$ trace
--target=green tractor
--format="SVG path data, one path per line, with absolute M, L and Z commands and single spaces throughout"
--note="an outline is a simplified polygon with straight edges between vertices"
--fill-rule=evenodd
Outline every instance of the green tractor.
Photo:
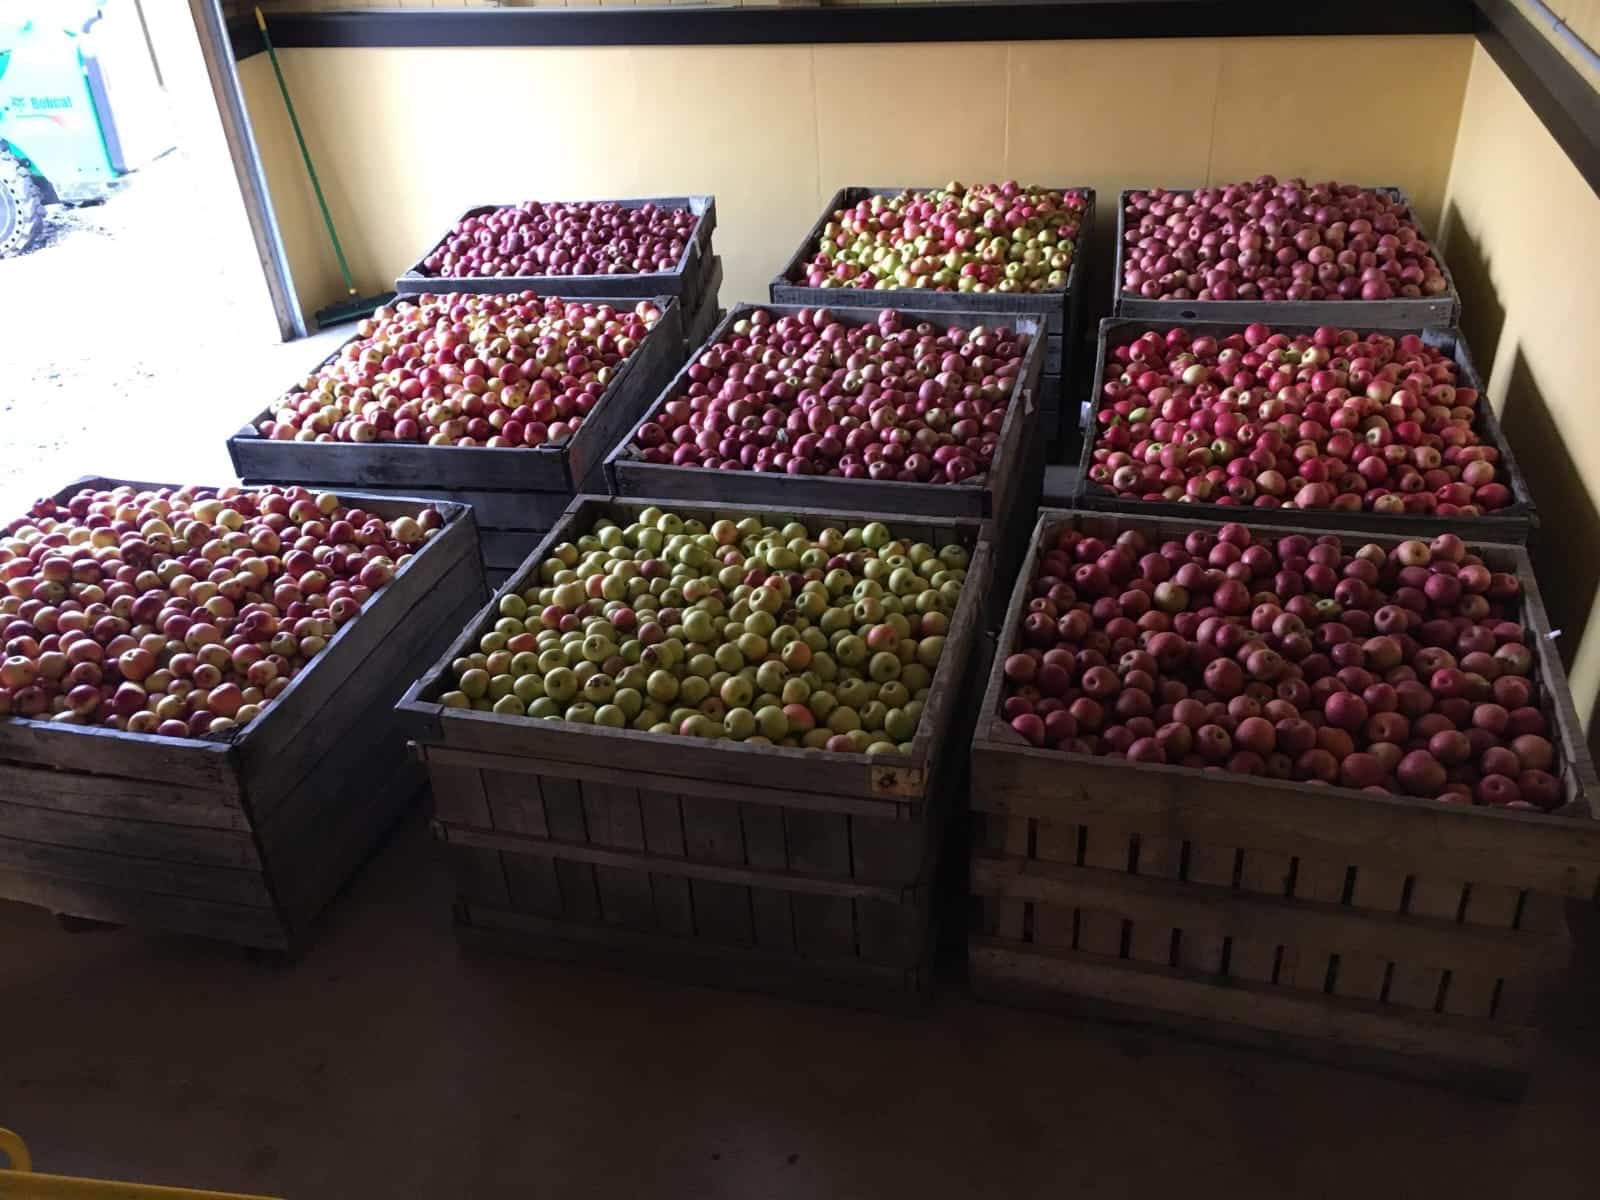
M 100 202 L 122 185 L 129 173 L 171 147 L 165 99 L 137 0 L 0 0 L 0 259 L 25 252 L 39 237 L 47 204 L 79 205 Z

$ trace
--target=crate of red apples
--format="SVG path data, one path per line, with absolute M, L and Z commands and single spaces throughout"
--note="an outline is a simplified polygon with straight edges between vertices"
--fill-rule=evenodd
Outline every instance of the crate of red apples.
M 1170 516 L 1238 514 L 1253 522 L 1408 532 L 1429 537 L 1454 529 L 1484 540 L 1527 542 L 1538 521 L 1532 497 L 1485 396 L 1458 330 L 1360 332 L 1335 326 L 1193 323 L 1175 326 L 1132 320 L 1103 321 L 1088 432 L 1081 455 L 1075 507 Z
M 714 322 L 722 268 L 711 247 L 716 221 L 715 197 L 707 195 L 610 200 L 531 200 L 511 205 L 482 205 L 469 208 L 422 258 L 397 279 L 396 290 L 401 296 L 444 292 L 531 293 L 592 300 L 670 296 L 678 300 L 685 329 L 698 329 Z
M 522 294 L 462 294 L 406 296 L 360 323 L 354 336 L 227 441 L 235 470 L 246 483 L 300 484 L 336 489 L 353 487 L 471 504 L 475 510 L 485 565 L 498 582 L 525 557 L 587 481 L 599 481 L 605 454 L 644 411 L 683 360 L 681 308 L 672 298 L 614 304 Z
M 1393 187 L 1366 188 L 1347 183 L 1276 179 L 1266 174 L 1255 180 L 1188 190 L 1146 189 L 1121 192 L 1117 226 L 1118 259 L 1113 312 L 1120 317 L 1167 321 L 1359 322 L 1368 327 L 1403 329 L 1453 325 L 1460 310 L 1459 296 L 1441 254 L 1423 229 L 1404 193 Z
M 1564 901 L 1592 899 L 1600 880 L 1600 826 L 1594 821 L 1595 774 L 1524 549 L 1442 535 L 1427 541 L 1372 534 L 1045 510 L 1014 596 L 974 739 L 972 805 L 986 827 L 971 870 L 980 923 L 970 952 L 976 986 L 994 996 L 1182 1027 L 1271 1047 L 1513 1091 L 1525 1077 L 1536 1036 L 1538 992 L 1568 961 Z
M 311 922 L 401 814 L 421 781 L 389 710 L 411 678 L 484 601 L 471 511 L 459 505 L 293 488 L 181 487 L 89 478 L 68 486 L 6 525 L 0 543 L 5 645 L 0 677 L 0 895 L 74 917 L 203 935 L 268 950 L 303 946 Z
M 1042 351 L 1040 317 L 1019 317 L 1005 325 L 984 325 L 979 315 L 938 311 L 736 305 L 611 454 L 606 465 L 616 495 L 783 505 L 924 516 L 994 518 L 1003 573 L 1020 557 L 1025 530 L 1016 530 L 1016 513 L 1033 510 L 1042 483 L 1036 436 Z
M 1029 186 L 1009 181 L 970 185 L 952 181 L 941 188 L 845 187 L 835 194 L 768 291 L 773 303 L 841 307 L 870 303 L 979 314 L 988 322 L 1010 321 L 1024 313 L 1043 317 L 1045 342 L 1041 381 L 1041 425 L 1047 439 L 1058 433 L 1063 380 L 1081 328 L 1083 233 L 1094 225 L 1094 189 Z

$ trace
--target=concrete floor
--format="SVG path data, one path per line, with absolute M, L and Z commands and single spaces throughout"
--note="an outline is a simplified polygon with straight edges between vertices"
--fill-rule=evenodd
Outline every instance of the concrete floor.
M 1593 1129 L 1600 1107 L 1599 974 L 1587 963 L 1527 1099 L 1520 1106 L 1133 1030 L 977 1005 L 948 985 L 925 1020 L 876 1016 L 458 952 L 448 925 L 449 886 L 419 818 L 404 826 L 329 913 L 320 941 L 297 968 L 266 968 L 223 946 L 119 930 L 67 935 L 43 912 L 0 902 L 0 1121 L 28 1139 L 39 1170 L 307 1197 L 586 1197 L 801 1198 L 1116 1196 L 1476 1196 L 1592 1194 L 1600 1157 Z

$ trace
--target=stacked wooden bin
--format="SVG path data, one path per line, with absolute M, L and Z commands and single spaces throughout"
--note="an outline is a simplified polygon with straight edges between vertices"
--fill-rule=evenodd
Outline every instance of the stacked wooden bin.
M 1553 814 L 1488 809 L 1343 788 L 1034 749 L 1001 720 L 1001 653 L 990 678 L 975 737 L 972 806 L 985 828 L 972 865 L 977 924 L 969 952 L 973 987 L 990 998 L 1160 1025 L 1294 1053 L 1515 1095 L 1527 1078 L 1537 1041 L 1539 991 L 1559 982 L 1570 955 L 1563 902 L 1593 899 L 1600 881 L 1600 830 L 1593 809 L 1598 786 L 1525 551 L 1515 545 L 1474 545 L 1492 569 L 1515 574 L 1523 589 L 1522 613 L 1558 754 L 1565 804 Z M 1036 547 L 1068 528 L 1109 540 L 1132 528 L 1157 541 L 1216 526 L 1171 518 L 1045 510 L 1040 516 Z M 1001 646 L 1014 647 L 1036 566 L 1032 555 L 1020 574 Z M 1399 536 L 1347 530 L 1350 541 L 1392 546 Z
M 464 277 L 442 278 L 426 271 L 425 255 L 398 277 L 395 288 L 400 296 L 446 292 L 532 293 L 583 300 L 615 301 L 669 296 L 677 300 L 681 314 L 681 330 L 688 349 L 702 344 L 721 315 L 717 304 L 723 275 L 721 258 L 715 255 L 711 241 L 717 221 L 715 197 L 710 195 L 685 196 L 632 198 L 609 202 L 630 209 L 652 204 L 661 209 L 686 209 L 697 217 L 693 235 L 675 269 L 663 272 L 631 274 Z M 460 219 L 483 215 L 502 206 L 480 205 L 467 209 Z
M 1039 293 L 963 292 L 922 289 L 871 289 L 810 287 L 806 283 L 806 266 L 817 252 L 823 229 L 839 212 L 875 195 L 894 196 L 904 188 L 851 186 L 838 190 L 769 289 L 770 299 L 777 304 L 834 308 L 879 306 L 922 310 L 943 315 L 966 314 L 990 323 L 1014 324 L 1023 315 L 1041 318 L 1046 342 L 1040 386 L 1039 453 L 1063 439 L 1078 422 L 1080 413 L 1067 395 L 1072 358 L 1081 337 L 1083 314 L 1086 244 L 1094 221 L 1095 193 L 1091 187 L 1059 188 L 1083 196 L 1086 203 L 1065 289 Z
M 974 912 L 968 962 L 974 989 L 985 998 L 1168 1027 L 1256 1046 L 1514 1095 L 1527 1081 L 1538 1037 L 1541 992 L 1559 984 L 1572 952 L 1562 910 L 1568 900 L 1592 901 L 1600 884 L 1600 826 L 1594 822 L 1597 783 L 1524 546 L 1538 529 L 1532 496 L 1487 403 L 1479 405 L 1476 435 L 1499 452 L 1498 476 L 1512 494 L 1509 506 L 1473 517 L 1255 508 L 1123 499 L 1088 476 L 1113 352 L 1149 331 L 1226 336 L 1255 321 L 1294 336 L 1321 325 L 1414 334 L 1455 361 L 1461 387 L 1481 387 L 1455 320 L 1459 302 L 1453 284 L 1440 296 L 1374 302 L 1149 300 L 1123 293 L 1119 261 L 1112 319 L 1102 323 L 1074 512 L 1044 510 L 1016 583 L 974 737 L 971 806 L 980 828 L 971 863 Z M 1238 520 L 1267 534 L 1338 535 L 1355 545 L 1455 533 L 1494 570 L 1515 576 L 1563 791 L 1562 805 L 1551 814 L 1448 804 L 1403 796 L 1033 748 L 1002 716 L 1004 658 L 1017 649 L 1041 548 L 1069 529 L 1110 542 L 1134 530 L 1154 543 Z M 1117 226 L 1120 252 L 1128 253 L 1125 192 Z
M 959 484 L 918 484 L 668 466 L 639 461 L 631 429 L 607 461 L 616 499 L 582 497 L 501 594 L 537 586 L 539 566 L 552 546 L 575 541 L 602 518 L 624 524 L 649 506 L 706 522 L 755 514 L 768 523 L 800 522 L 811 532 L 883 521 L 896 539 L 964 545 L 972 560 L 910 757 L 900 758 L 713 742 L 463 710 L 441 705 L 451 661 L 470 649 L 497 614 L 491 605 L 400 707 L 411 722 L 434 784 L 438 831 L 458 875 L 457 921 L 465 939 L 545 957 L 655 971 L 678 977 L 873 1007 L 903 1008 L 925 1000 L 931 983 L 935 872 L 948 819 L 963 796 L 984 631 L 996 617 L 995 563 L 1005 558 L 999 538 L 1018 555 L 1037 497 L 1023 478 L 1023 462 L 1035 429 L 1045 343 L 1042 318 L 1024 315 L 1006 323 L 1031 336 L 989 472 Z M 984 315 L 897 309 L 908 321 L 977 326 Z M 639 417 L 640 425 L 686 387 L 687 367 Z M 707 342 L 727 337 L 754 310 L 741 305 L 728 314 Z M 880 310 L 837 309 L 846 325 L 870 324 Z M 799 306 L 770 305 L 773 316 L 793 314 Z
M 980 521 L 785 507 L 581 497 L 501 594 L 536 588 L 550 548 L 585 536 L 602 517 L 625 526 L 655 502 L 680 518 L 705 522 L 754 516 L 768 524 L 802 523 L 811 534 L 882 519 L 896 538 L 968 547 L 971 561 L 910 756 L 880 756 L 714 741 L 447 707 L 439 699 L 452 685 L 451 663 L 472 650 L 499 615 L 498 600 L 485 609 L 399 704 L 428 766 L 436 804 L 436 831 L 456 872 L 458 927 L 465 941 L 549 959 L 603 965 L 868 1007 L 905 1008 L 922 1002 L 930 986 L 932 874 L 945 814 L 960 794 L 958 765 L 970 736 L 970 667 L 991 570 L 989 547 Z

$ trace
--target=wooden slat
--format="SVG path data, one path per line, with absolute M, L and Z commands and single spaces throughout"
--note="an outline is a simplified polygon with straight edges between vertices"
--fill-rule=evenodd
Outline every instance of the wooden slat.
M 1376 1002 L 1383 997 L 1391 963 L 1383 957 L 1359 952 L 1352 948 L 1334 946 L 1339 958 L 1333 985 L 1333 994 Z M 1350 890 L 1350 906 L 1381 914 L 1397 914 L 1402 913 L 1406 876 L 1401 872 L 1361 865 L 1356 868 L 1354 883 Z
M 1280 983 L 1302 990 L 1326 993 L 1332 966 L 1332 957 L 1326 945 L 1305 944 L 1297 934 L 1292 942 L 1286 942 L 1279 978 Z M 1348 871 L 1341 863 L 1301 857 L 1295 860 L 1295 868 L 1293 897 L 1296 901 L 1332 905 L 1342 905 Z
M 1032 823 L 1033 856 L 1042 861 L 1077 864 L 1080 858 L 1082 830 L 1079 826 L 1055 819 L 1040 818 Z M 1030 906 L 1033 940 L 1047 945 L 1071 947 L 1077 943 L 1078 913 L 1074 906 L 1033 902 Z
M 1472 1017 L 1488 1018 L 1492 1016 L 1499 987 L 1499 973 L 1495 970 L 1466 969 L 1455 968 L 1445 992 L 1443 1010 L 1448 1013 Z M 1462 917 L 1466 925 L 1508 930 L 1514 929 L 1522 895 L 1517 889 L 1491 884 L 1471 884 Z
M 1078 917 L 1078 935 L 1077 948 L 1085 952 L 1115 958 L 1122 953 L 1126 921 L 1124 913 L 1118 907 L 1102 907 L 1080 903 L 1077 907 Z M 1131 861 L 1132 848 L 1128 835 L 1117 832 L 1104 832 L 1094 827 L 1084 830 L 1082 858 L 1083 867 L 1125 874 Z
M 506 875 L 502 865 L 501 856 L 496 850 L 468 845 L 452 845 L 447 848 L 446 854 L 450 863 L 458 897 L 466 901 L 505 907 L 512 906 Z
M 129 733 L 98 727 L 68 725 L 13 717 L 0 722 L 0 762 L 50 768 L 93 763 L 97 775 L 189 788 L 213 795 L 222 806 L 241 807 L 242 801 L 234 747 L 223 743 Z
M 145 821 L 201 829 L 249 831 L 250 823 L 236 803 L 227 803 L 227 793 L 110 776 L 0 763 L 0 796 L 49 810 L 130 821 Z
M 793 870 L 761 869 L 746 865 L 664 857 L 644 851 L 521 836 L 438 824 L 437 835 L 447 843 L 497 849 L 507 855 L 520 854 L 577 863 L 587 863 L 621 872 L 674 874 L 688 879 L 780 889 L 798 895 L 852 900 L 871 899 L 898 904 L 906 894 L 901 889 L 817 876 Z
M 683 859 L 686 851 L 681 809 L 678 797 L 673 794 L 640 789 L 639 794 L 646 849 L 652 855 Z M 663 873 L 651 875 L 651 885 L 659 929 L 662 933 L 687 938 L 694 934 L 694 912 L 689 882 L 682 875 Z
M 430 764 L 438 763 L 507 772 L 622 785 L 631 780 L 637 785 L 647 780 L 674 790 L 686 782 L 674 776 L 659 776 L 622 768 L 580 764 L 539 757 L 430 744 L 419 747 L 424 758 Z M 708 798 L 781 807 L 802 807 L 824 811 L 898 819 L 914 807 L 896 799 L 860 800 L 851 797 L 729 783 L 709 778 L 694 782 L 695 793 Z
M 435 818 L 441 821 L 476 828 L 492 828 L 493 824 L 481 774 L 476 768 L 430 761 L 429 770 Z
M 1395 959 L 1385 1002 L 1431 1011 L 1440 1008 L 1447 971 L 1436 967 L 1424 967 Z M 1464 896 L 1464 886 L 1461 882 L 1431 877 L 1415 877 L 1410 880 L 1406 909 L 1407 914 L 1455 921 L 1460 913 Z
M 1239 887 L 1244 891 L 1280 898 L 1288 896 L 1294 860 L 1284 855 L 1246 849 L 1242 851 Z M 1261 982 L 1275 981 L 1280 948 L 1278 940 L 1235 936 L 1230 947 L 1229 970 L 1231 976 Z
M 178 863 L 0 837 L 0 897 L 24 900 L 25 896 L 12 893 L 13 879 L 23 874 L 48 874 L 96 889 L 128 890 L 190 899 L 268 908 L 273 904 L 261 871 Z
M 751 868 L 764 874 L 788 871 L 788 856 L 782 811 L 764 805 L 740 804 L 739 809 L 746 860 Z M 750 900 L 754 937 L 757 945 L 779 949 L 793 949 L 795 942 L 794 922 L 789 893 L 785 890 L 756 885 L 751 887 Z
M 0 800 L 0 837 L 152 860 L 261 871 L 254 835 L 248 831 L 187 826 L 66 811 Z
M 536 775 L 488 770 L 479 771 L 490 818 L 490 827 L 498 831 L 536 837 L 549 836 L 539 779 Z M 472 824 L 472 822 L 440 814 L 440 818 L 457 824 Z
M 981 732 L 974 745 L 975 771 L 983 783 L 972 795 L 975 809 L 1022 816 L 1059 815 L 1095 827 L 1142 833 L 1161 833 L 1213 845 L 1235 844 L 1407 871 L 1430 871 L 1452 877 L 1520 885 L 1559 895 L 1590 899 L 1600 881 L 1600 822 L 1473 808 L 1243 776 L 1198 773 L 1179 768 L 991 744 Z M 1061 787 L 1065 771 L 1074 784 Z
M 1234 848 L 1191 842 L 1187 843 L 1184 877 L 1189 883 L 1232 888 L 1237 854 Z M 1207 974 L 1220 974 L 1224 970 L 1227 938 L 1179 922 L 1178 956 L 1179 966 Z
M 1131 917 L 1132 921 L 1129 937 L 1129 956 L 1132 960 L 1162 965 L 1171 965 L 1174 954 L 1174 934 L 1176 926 L 1170 921 L 1145 917 Z M 1171 880 L 1179 877 L 1182 860 L 1182 842 L 1157 835 L 1145 835 L 1140 838 L 1137 853 L 1136 874 L 1142 878 Z
M 591 783 L 582 788 L 587 828 L 591 845 L 642 853 L 644 846 L 644 834 L 637 790 Z M 625 867 L 596 864 L 595 873 L 602 914 L 607 921 L 636 929 L 651 930 L 656 927 L 649 873 Z
M 1559 936 L 1469 926 L 1453 920 L 1416 916 L 1395 920 L 1336 902 L 1281 897 L 1222 886 L 1134 875 L 1107 869 L 1015 859 L 985 851 L 973 860 L 972 888 L 979 895 L 1004 895 L 1016 899 L 1121 911 L 1132 921 L 1188 922 L 1187 928 L 1218 938 L 1225 936 L 1274 944 L 1296 942 L 1315 947 L 1347 947 L 1374 956 L 1438 967 L 1454 961 L 1474 961 L 1496 971 L 1521 972 L 1560 965 L 1569 953 L 1568 943 Z
M 1536 1023 L 1541 1011 L 1545 992 L 1552 981 L 1550 972 L 1531 971 L 1503 977 L 1494 1008 L 1494 1018 L 1497 1023 L 1527 1024 Z M 1564 945 L 1571 943 L 1565 916 L 1565 903 L 1561 898 L 1528 891 L 1521 896 L 1516 921 L 1517 930 L 1528 935 L 1543 935 L 1556 938 Z
M 1030 822 L 1022 818 L 1009 818 L 988 813 L 976 817 L 984 832 L 983 846 L 1007 857 L 1026 859 L 1029 853 Z M 981 923 L 985 933 L 1016 941 L 1023 941 L 1026 902 L 1004 896 L 979 893 L 974 887 L 974 894 L 978 895 L 986 919 Z
M 587 832 L 580 785 L 574 781 L 546 778 L 541 781 L 547 824 L 552 837 L 576 844 L 587 843 Z M 555 869 L 561 893 L 563 914 L 570 919 L 593 921 L 601 919 L 594 867 L 591 863 L 569 860 L 556 860 Z
M 678 797 L 683 823 L 685 855 L 692 861 L 738 867 L 746 863 L 738 802 L 683 794 Z M 724 943 L 748 944 L 753 941 L 753 925 L 747 884 L 692 877 L 690 887 L 697 936 Z
M 1240 981 L 1225 987 L 1187 977 L 1177 970 L 979 938 L 969 952 L 972 979 L 980 997 L 1023 1002 L 1112 1019 L 1157 1024 L 1207 1037 L 1354 1066 L 1366 1066 L 1408 1076 L 1453 1082 L 1513 1097 L 1523 1088 L 1537 1041 L 1537 1031 L 1523 1027 L 1419 1013 Z
M 847 818 L 838 814 L 784 810 L 785 838 L 791 870 L 831 878 L 847 878 L 850 870 L 849 828 Z M 856 953 L 853 904 L 844 896 L 791 896 L 796 946 L 805 957 L 846 959 Z

